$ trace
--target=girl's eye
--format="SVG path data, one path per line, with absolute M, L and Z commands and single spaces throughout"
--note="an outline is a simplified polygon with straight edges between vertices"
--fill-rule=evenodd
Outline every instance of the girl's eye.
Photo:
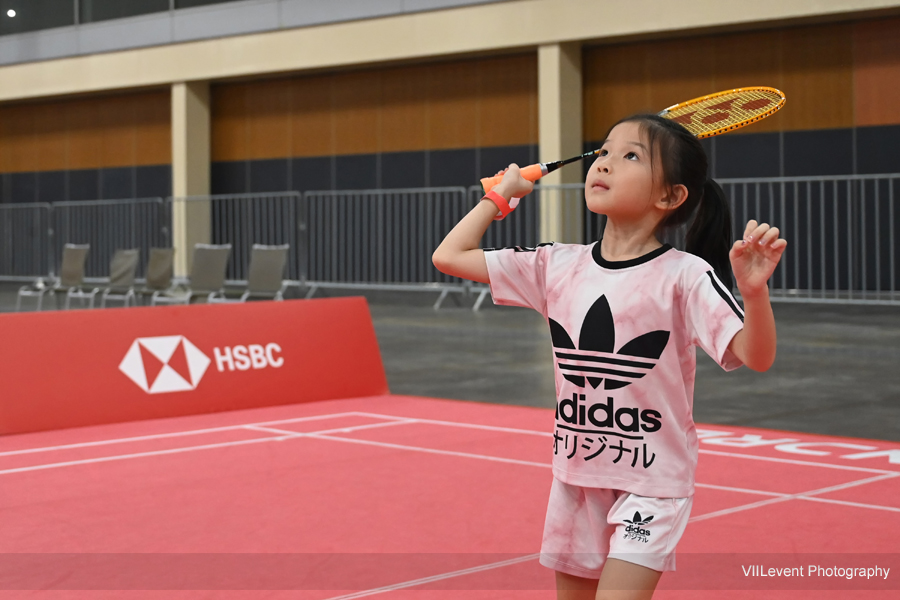
M 637 160 L 638 158 L 637 154 L 634 152 L 630 152 L 625 155 L 625 159 L 632 160 Z
M 605 156 L 608 154 L 607 150 L 603 149 L 601 149 L 599 153 L 599 156 Z

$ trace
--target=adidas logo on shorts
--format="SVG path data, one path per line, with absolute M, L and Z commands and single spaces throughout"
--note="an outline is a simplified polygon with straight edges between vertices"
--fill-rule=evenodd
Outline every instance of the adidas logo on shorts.
M 640 513 L 636 511 L 631 521 L 626 518 L 623 522 L 628 524 L 625 531 L 624 539 L 637 540 L 648 544 L 651 533 L 648 529 L 644 529 L 643 526 L 648 525 L 653 520 L 653 516 L 642 517 Z

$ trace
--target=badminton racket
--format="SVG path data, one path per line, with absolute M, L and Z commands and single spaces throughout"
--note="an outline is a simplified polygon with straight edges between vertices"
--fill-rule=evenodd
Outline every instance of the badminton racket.
M 598 154 L 600 149 L 590 151 L 578 156 L 563 160 L 545 163 L 539 163 L 520 168 L 520 173 L 524 179 L 534 182 L 551 172 L 552 172 L 565 165 Z M 480 180 L 483 190 L 485 194 L 502 181 L 503 174 L 485 178 Z
M 700 97 L 671 106 L 662 111 L 657 115 L 680 124 L 697 137 L 701 139 L 729 132 L 746 126 L 770 116 L 782 108 L 786 100 L 785 95 L 779 90 L 769 87 L 748 87 L 728 90 Z M 599 149 L 566 160 L 530 165 L 521 169 L 521 173 L 524 178 L 533 182 L 564 165 L 598 154 Z M 486 194 L 502 180 L 502 175 L 481 179 L 482 188 Z

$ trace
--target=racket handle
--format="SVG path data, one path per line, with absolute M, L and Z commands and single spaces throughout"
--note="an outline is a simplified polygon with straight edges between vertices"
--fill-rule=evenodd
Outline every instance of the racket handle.
M 540 163 L 527 166 L 520 169 L 521 176 L 530 182 L 535 182 L 548 173 L 546 166 Z M 488 192 L 501 182 L 503 175 L 497 175 L 492 177 L 487 177 L 480 180 L 484 194 Z

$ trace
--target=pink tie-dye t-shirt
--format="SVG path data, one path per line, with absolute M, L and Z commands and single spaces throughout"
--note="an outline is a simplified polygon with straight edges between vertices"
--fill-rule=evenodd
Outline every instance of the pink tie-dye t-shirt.
M 532 248 L 486 249 L 485 254 L 494 304 L 531 307 L 547 318 L 552 338 L 557 396 L 553 451 L 553 475 L 571 485 L 619 489 L 647 497 L 685 497 L 693 495 L 698 443 L 692 412 L 695 371 L 695 346 L 700 346 L 727 371 L 742 364 L 728 349 L 731 339 L 744 326 L 741 307 L 703 259 L 666 246 L 634 260 L 611 262 L 601 257 L 599 243 L 588 245 L 548 243 Z

